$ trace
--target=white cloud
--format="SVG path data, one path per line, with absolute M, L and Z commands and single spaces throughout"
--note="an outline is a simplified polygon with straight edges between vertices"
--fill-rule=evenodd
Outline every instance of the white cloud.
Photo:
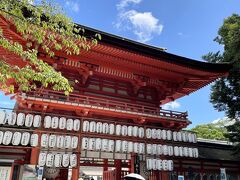
M 170 102 L 166 104 L 165 104 L 161 107 L 164 109 L 176 109 L 180 107 L 182 105 L 180 103 L 176 101 L 171 101 L 173 102 Z
M 128 5 L 132 3 L 133 4 L 138 4 L 143 0 L 122 0 L 116 5 L 118 10 L 122 10 L 126 8 Z
M 65 6 L 75 12 L 79 12 L 79 3 L 77 1 L 71 0 L 66 0 L 65 2 Z
M 151 40 L 155 34 L 160 35 L 163 29 L 163 25 L 159 23 L 158 19 L 152 15 L 152 12 L 139 12 L 133 9 L 127 10 L 126 9 L 131 3 L 134 4 L 138 4 L 142 1 L 140 0 L 122 0 L 117 6 L 118 11 L 118 16 L 117 23 L 115 23 L 116 28 L 120 29 L 121 30 L 132 30 L 135 35 L 137 36 L 137 40 L 141 42 L 146 42 Z

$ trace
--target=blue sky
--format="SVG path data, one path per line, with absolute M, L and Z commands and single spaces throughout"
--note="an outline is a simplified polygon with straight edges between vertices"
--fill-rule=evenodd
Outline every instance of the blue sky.
M 221 47 L 212 40 L 216 37 L 218 28 L 222 25 L 224 18 L 234 13 L 240 13 L 239 0 L 153 0 L 56 0 L 63 8 L 68 16 L 78 23 L 107 32 L 152 45 L 167 48 L 168 52 L 198 60 L 201 60 L 201 56 L 211 51 L 221 50 Z M 194 123 L 189 127 L 199 124 L 210 122 L 219 118 L 224 117 L 224 113 L 220 113 L 213 109 L 212 105 L 209 103 L 210 87 L 208 86 L 188 96 L 184 97 L 165 107 L 179 111 L 188 111 L 190 120 Z M 13 106 L 13 102 L 9 101 L 7 97 L 0 95 L 0 106 Z

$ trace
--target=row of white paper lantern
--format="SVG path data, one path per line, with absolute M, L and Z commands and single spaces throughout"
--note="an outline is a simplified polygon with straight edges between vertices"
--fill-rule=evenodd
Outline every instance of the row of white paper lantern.
M 95 138 L 88 138 L 84 137 L 83 139 L 82 137 L 82 150 L 102 151 L 109 152 L 115 152 L 124 153 L 128 152 L 129 153 L 133 152 L 141 154 L 144 154 L 145 150 L 145 144 L 143 143 L 132 142 L 128 141 L 116 140 L 117 141 L 107 139 Z
M 41 147 L 48 148 L 52 148 L 69 149 L 76 149 L 78 146 L 78 138 L 77 136 L 73 136 L 65 135 L 67 136 L 60 135 L 50 134 L 42 134 L 41 137 Z
M 30 144 L 31 146 L 36 147 L 38 144 L 38 134 L 31 134 L 28 132 L 22 132 L 24 133 L 18 132 L 14 132 L 14 133 L 10 131 L 4 131 L 6 132 L 0 131 L 0 144 L 7 145 L 11 145 L 17 146 L 21 145 L 22 146 L 26 146 Z
M 110 124 L 106 123 L 91 121 L 84 121 L 83 124 L 83 132 L 101 133 L 105 134 L 109 134 L 113 135 L 113 134 L 121 136 L 131 136 L 143 138 L 144 136 L 144 129 L 143 127 L 133 126 L 119 125 L 121 124 L 116 125 L 116 130 L 114 124 Z
M 181 131 L 177 132 L 176 131 L 172 132 L 171 130 L 152 129 L 148 128 L 146 130 L 146 138 L 151 139 L 155 139 L 172 140 L 176 141 L 191 142 L 196 143 L 196 134 L 188 132 Z
M 59 118 L 55 116 L 56 117 L 46 116 L 44 118 L 44 128 L 47 128 L 58 129 L 58 128 L 62 130 L 66 129 L 66 130 L 70 131 L 74 130 L 75 131 L 79 131 L 80 129 L 80 120 L 78 119 L 66 119 L 65 117 L 61 117 Z
M 41 123 L 41 116 L 39 115 L 35 115 L 29 114 L 25 115 L 24 113 L 18 113 L 12 112 L 0 111 L 0 124 L 14 125 L 20 126 L 33 127 L 31 126 L 38 128 L 36 127 L 40 127 Z
M 173 162 L 172 160 L 168 160 L 154 159 L 147 159 L 146 162 L 146 166 L 147 170 L 160 170 L 169 171 L 173 171 L 174 165 L 173 166 Z
M 75 154 L 64 154 L 56 153 L 58 154 L 50 153 L 41 152 L 39 155 L 38 161 L 38 165 L 42 167 L 42 166 L 53 167 L 69 167 L 67 166 L 76 167 L 77 165 L 77 155 Z
M 197 148 L 185 147 L 171 146 L 167 145 L 155 144 L 147 144 L 147 154 L 152 155 L 161 155 L 170 156 L 193 157 L 198 158 L 198 150 Z

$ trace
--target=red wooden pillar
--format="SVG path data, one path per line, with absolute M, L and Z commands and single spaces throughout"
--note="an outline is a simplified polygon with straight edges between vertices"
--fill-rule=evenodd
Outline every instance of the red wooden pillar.
M 35 165 L 39 164 L 38 163 L 39 152 L 40 152 L 39 148 L 35 147 L 36 148 L 31 148 L 31 149 L 30 164 Z
M 130 167 L 130 173 L 136 173 L 134 172 L 135 170 L 135 166 L 134 168 L 135 163 L 135 159 L 136 155 L 135 153 L 131 153 Z
M 108 159 L 103 159 L 103 171 L 108 171 Z
M 116 159 L 115 161 L 114 159 L 115 168 L 115 172 L 116 180 L 121 180 L 121 160 L 120 159 Z
M 168 172 L 162 171 L 161 175 L 161 179 L 163 180 L 168 180 L 169 179 L 168 174 Z M 158 179 L 160 179 L 159 177 L 158 175 Z
M 72 180 L 78 180 L 79 178 L 79 174 L 80 168 L 78 167 L 74 168 L 72 170 Z

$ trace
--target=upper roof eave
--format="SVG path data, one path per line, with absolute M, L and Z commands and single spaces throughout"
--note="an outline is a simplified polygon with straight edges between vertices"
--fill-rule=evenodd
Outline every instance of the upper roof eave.
M 218 73 L 226 73 L 231 69 L 232 65 L 231 63 L 212 63 L 200 61 L 180 56 L 169 53 L 164 51 L 164 48 L 160 48 L 135 41 L 115 35 L 88 27 L 83 25 L 77 24 L 76 25 L 84 29 L 87 36 L 94 36 L 96 33 L 101 34 L 102 38 L 101 42 L 108 44 L 128 50 L 140 54 L 152 57 L 158 60 L 164 61 L 170 63 L 176 64 L 181 66 L 185 66 L 191 68 L 206 71 Z

